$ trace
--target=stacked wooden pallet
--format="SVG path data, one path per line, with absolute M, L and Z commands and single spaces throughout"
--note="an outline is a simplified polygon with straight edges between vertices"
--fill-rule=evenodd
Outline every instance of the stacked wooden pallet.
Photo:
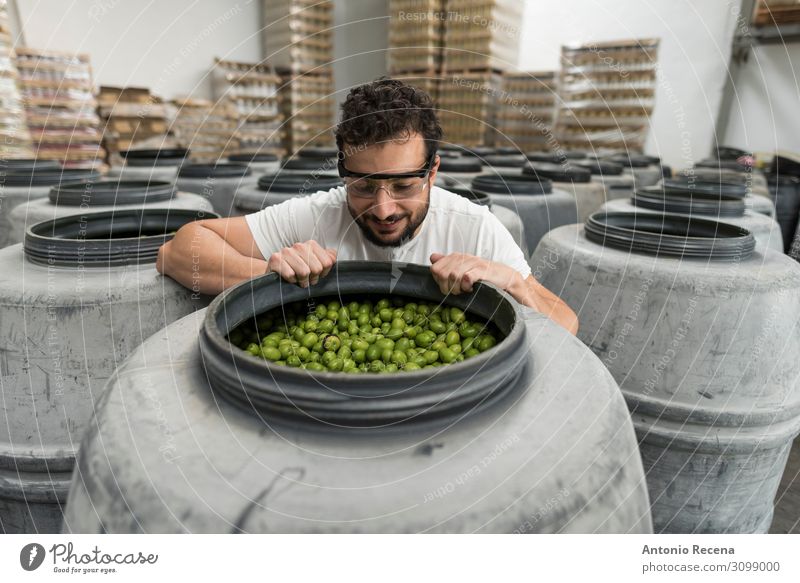
M 499 145 L 514 147 L 522 151 L 544 151 L 550 149 L 553 140 L 552 135 L 557 107 L 557 93 L 558 73 L 554 71 L 545 72 L 505 72 L 502 78 L 502 90 L 498 100 L 496 121 L 498 130 L 497 140 Z
M 167 117 L 167 108 L 160 98 L 151 94 L 148 88 L 101 86 L 98 93 L 98 111 L 103 123 L 103 145 L 108 153 L 110 165 L 120 162 L 114 159 L 116 153 L 138 147 L 163 146 L 167 143 L 168 124 Z
M 519 28 L 522 18 L 524 3 L 513 0 L 451 0 L 445 4 L 443 70 L 438 107 L 445 138 L 449 142 L 472 146 L 483 145 L 490 146 L 495 143 L 497 133 L 496 126 L 497 102 L 501 97 L 503 72 L 515 66 L 519 49 Z
M 32 157 L 33 153 L 31 141 L 25 118 L 25 112 L 18 85 L 19 76 L 14 60 L 13 46 L 6 4 L 5 0 L 0 0 L 0 140 L 0 159 Z
M 235 106 L 239 121 L 236 136 L 243 151 L 282 154 L 282 143 L 281 136 L 283 117 L 278 104 L 278 90 L 281 80 L 272 67 L 262 64 L 216 59 L 212 74 L 215 97 L 219 100 L 228 100 Z
M 800 0 L 758 0 L 754 8 L 753 23 L 757 26 L 776 26 L 784 24 L 795 24 L 800 23 Z
M 101 146 L 101 135 L 93 90 L 91 66 L 88 55 L 51 51 L 42 51 L 30 48 L 17 48 L 16 65 L 19 72 L 23 100 L 25 104 L 27 121 L 33 144 L 34 154 L 37 158 L 59 160 L 65 167 L 84 168 L 101 167 L 104 163 L 105 153 Z
M 238 127 L 238 115 L 234 105 L 226 100 L 214 102 L 208 100 L 185 98 L 171 101 L 173 109 L 170 130 L 174 135 L 179 146 L 190 149 L 192 162 L 213 162 L 241 149 L 236 135 Z
M 333 57 L 332 37 L 333 21 L 333 3 L 328 0 L 263 0 L 264 25 L 263 29 L 264 47 L 267 64 L 278 72 L 280 79 L 278 102 L 283 121 L 282 143 L 288 155 L 308 146 L 333 146 L 332 129 L 334 125 L 334 84 L 331 64 Z
M 556 136 L 562 147 L 572 149 L 594 149 L 599 148 L 622 149 L 638 152 L 642 151 L 650 126 L 649 122 L 654 106 L 658 44 L 657 39 L 636 39 L 562 47 L 559 89 L 560 105 L 557 121 Z

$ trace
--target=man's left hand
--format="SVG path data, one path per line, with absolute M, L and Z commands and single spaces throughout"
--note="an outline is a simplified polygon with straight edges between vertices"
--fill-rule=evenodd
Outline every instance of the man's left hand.
M 489 282 L 504 290 L 508 290 L 519 287 L 523 283 L 522 277 L 516 270 L 504 264 L 490 261 L 486 259 L 466 254 L 454 253 L 446 256 L 439 253 L 433 253 L 430 258 L 432 275 L 444 295 L 451 294 L 455 295 L 472 292 L 474 284 L 479 281 Z

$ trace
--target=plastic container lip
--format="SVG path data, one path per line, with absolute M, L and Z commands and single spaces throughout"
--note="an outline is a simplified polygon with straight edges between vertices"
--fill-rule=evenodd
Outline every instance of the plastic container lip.
M 0 186 L 11 187 L 40 187 L 57 185 L 61 183 L 76 182 L 83 182 L 91 180 L 96 180 L 100 178 L 100 173 L 94 170 L 72 169 L 53 169 L 47 168 L 41 169 L 37 167 L 29 170 L 17 170 L 0 173 Z
M 206 211 L 164 208 L 134 209 L 136 208 L 67 216 L 41 222 L 28 227 L 25 233 L 23 249 L 26 259 L 37 264 L 80 268 L 85 267 L 104 267 L 155 262 L 159 247 L 174 236 L 174 231 L 192 221 L 211 218 L 220 218 L 217 214 Z M 144 231 L 145 235 L 135 235 Z
M 704 180 L 695 177 L 683 176 L 670 179 L 664 179 L 662 182 L 664 188 L 670 191 L 692 193 L 703 195 L 734 197 L 743 198 L 747 195 L 748 189 L 746 184 L 723 180 L 714 181 Z
M 338 148 L 324 147 L 312 146 L 301 149 L 295 155 L 300 158 L 321 160 L 328 159 L 338 159 Z
M 580 167 L 572 163 L 568 163 L 564 165 L 530 162 L 522 168 L 523 175 L 546 178 L 556 182 L 587 183 L 591 181 L 591 171 L 586 168 Z
M 493 322 L 505 336 L 494 348 L 461 362 L 433 369 L 382 375 L 315 372 L 268 363 L 230 344 L 226 337 L 232 329 L 252 317 L 287 303 L 332 297 L 394 295 L 441 303 L 444 299 L 427 266 L 396 263 L 342 261 L 336 263 L 330 274 L 316 285 L 304 289 L 281 281 L 275 273 L 262 276 L 226 290 L 210 304 L 200 331 L 199 342 L 203 365 L 213 391 L 242 408 L 271 418 L 323 428 L 355 431 L 402 429 L 421 423 L 451 423 L 454 419 L 486 410 L 515 387 L 520 376 L 530 363 L 527 357 L 526 330 L 518 306 L 503 293 L 488 285 L 477 284 L 473 293 L 447 297 L 447 303 Z
M 229 155 L 227 159 L 229 162 L 236 163 L 265 162 L 276 162 L 280 159 L 276 154 L 268 153 L 239 153 Z
M 479 173 L 484 169 L 480 159 L 469 157 L 440 157 L 440 164 L 437 172 L 448 173 Z
M 277 174 L 267 174 L 260 177 L 257 184 L 259 190 L 266 192 L 272 192 L 286 194 L 310 194 L 322 190 L 328 190 L 342 185 L 341 179 L 338 175 L 330 174 L 308 175 L 279 173 Z
M 611 176 L 621 175 L 623 172 L 623 165 L 612 162 L 595 159 L 588 159 L 574 162 L 577 166 L 588 169 L 592 175 Z
M 535 195 L 544 195 L 552 193 L 552 181 L 546 178 L 536 178 L 532 176 L 499 174 L 487 174 L 474 177 L 471 184 L 471 190 L 481 193 L 490 194 Z
M 765 177 L 769 185 L 793 186 L 796 187 L 800 183 L 800 179 L 794 176 L 785 174 L 775 174 L 767 173 Z
M 233 163 L 222 163 L 220 164 L 190 164 L 181 166 L 177 176 L 180 178 L 187 178 L 208 179 L 213 178 L 217 179 L 232 178 L 242 178 L 252 174 L 252 170 L 247 164 Z
M 751 152 L 746 151 L 739 148 L 728 146 L 720 146 L 716 148 L 717 157 L 718 159 L 727 160 L 735 160 L 743 156 L 750 156 Z
M 136 149 L 120 152 L 120 155 L 125 159 L 126 165 L 136 167 L 177 166 L 183 164 L 190 153 L 189 149 L 177 148 L 165 148 L 161 149 Z
M 68 206 L 90 206 L 129 205 L 165 201 L 173 198 L 177 190 L 174 183 L 159 181 L 98 181 L 73 184 L 63 184 L 52 187 L 49 193 L 50 204 Z
M 527 158 L 521 154 L 513 154 L 509 155 L 505 154 L 492 154 L 483 158 L 483 163 L 489 166 L 501 168 L 522 168 L 527 162 Z
M 746 207 L 743 198 L 728 196 L 710 195 L 681 191 L 676 191 L 660 186 L 653 186 L 636 189 L 631 200 L 635 206 L 667 213 L 701 215 L 716 217 L 740 217 L 744 215 Z
M 337 172 L 337 160 L 329 158 L 325 159 L 315 158 L 302 158 L 296 157 L 294 158 L 284 159 L 281 163 L 281 169 L 286 170 L 320 171 L 327 172 Z
M 47 160 L 31 158 L 19 158 L 15 159 L 0 159 L 0 172 L 17 171 L 30 172 L 34 170 L 59 170 L 63 167 L 57 160 Z
M 718 261 L 736 261 L 749 258 L 755 248 L 755 239 L 751 233 L 743 228 L 721 222 L 687 216 L 667 214 L 608 212 L 597 212 L 588 218 L 584 227 L 586 238 L 593 242 L 607 247 L 654 256 L 706 259 Z
M 472 147 L 466 146 L 457 146 L 461 149 L 463 156 L 471 156 L 480 158 L 484 158 L 487 156 L 496 155 L 497 153 L 496 149 L 492 147 L 484 146 L 476 146 Z
M 460 187 L 447 187 L 445 190 L 452 192 L 466 198 L 472 202 L 481 206 L 485 206 L 491 209 L 492 205 L 491 198 L 487 193 L 473 191 L 472 189 Z
M 695 163 L 695 167 L 700 168 L 711 168 L 746 171 L 751 167 L 747 165 L 738 163 L 735 159 L 720 159 L 708 158 Z
M 626 167 L 635 168 L 645 168 L 654 165 L 660 165 L 662 160 L 658 157 L 627 152 L 618 152 L 601 158 L 603 159 L 620 164 Z
M 565 160 L 582 160 L 587 158 L 587 154 L 582 151 L 565 151 L 560 154 L 558 153 L 530 152 L 526 153 L 525 156 L 529 161 L 536 162 L 542 162 L 556 164 L 563 164 Z

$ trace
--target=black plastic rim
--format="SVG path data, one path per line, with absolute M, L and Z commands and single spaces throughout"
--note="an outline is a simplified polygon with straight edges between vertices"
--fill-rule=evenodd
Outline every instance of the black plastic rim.
M 492 205 L 491 198 L 486 192 L 477 192 L 467 188 L 457 187 L 448 187 L 447 190 L 468 199 L 472 202 L 481 206 L 485 206 L 491 209 Z
M 725 160 L 735 160 L 743 156 L 750 156 L 751 153 L 741 149 L 733 147 L 727 146 L 720 146 L 716 148 L 717 158 Z
M 304 158 L 294 157 L 296 158 L 284 159 L 281 164 L 281 169 L 285 170 L 300 171 L 317 171 L 332 172 L 337 170 L 337 162 L 335 158 Z
M 534 177 L 522 175 L 489 174 L 477 176 L 473 179 L 471 185 L 471 189 L 477 192 L 491 194 L 532 195 L 544 195 L 552 193 L 552 182 L 545 178 L 538 179 Z
M 750 258 L 755 246 L 755 239 L 749 231 L 743 228 L 712 220 L 669 214 L 598 212 L 589 217 L 585 224 L 585 233 L 588 240 L 607 247 L 655 256 L 706 259 L 718 261 L 732 261 Z
M 24 254 L 29 261 L 37 264 L 70 267 L 102 267 L 155 262 L 159 247 L 172 238 L 176 230 L 190 222 L 203 219 L 220 218 L 217 214 L 200 210 L 162 208 L 158 209 L 128 209 L 68 216 L 37 223 L 26 230 L 24 241 Z M 147 233 L 139 237 L 134 233 Z
M 183 164 L 190 153 L 189 149 L 175 148 L 165 148 L 161 149 L 137 149 L 120 152 L 120 155 L 126 160 L 126 166 L 139 167 L 175 166 Z
M 83 169 L 56 169 L 35 167 L 27 170 L 21 169 L 0 173 L 0 185 L 7 187 L 40 187 L 57 185 L 62 183 L 81 182 L 100 179 L 100 175 L 98 171 Z
M 465 157 L 440 157 L 440 163 L 438 171 L 444 173 L 481 173 L 483 166 L 479 158 Z
M 592 175 L 611 176 L 621 175 L 623 172 L 623 166 L 617 163 L 595 159 L 588 159 L 575 162 L 575 165 L 589 170 Z
M 219 179 L 232 178 L 239 179 L 251 175 L 252 171 L 248 165 L 244 164 L 223 163 L 221 164 L 192 164 L 181 166 L 178 175 L 181 178 L 206 179 Z
M 33 159 L 27 158 L 25 159 L 0 159 L 0 172 L 13 171 L 21 171 L 30 172 L 34 170 L 57 170 L 61 169 L 61 164 L 55 160 Z
M 501 168 L 521 168 L 527 163 L 527 159 L 524 155 L 520 154 L 507 155 L 501 154 L 494 154 L 485 157 L 483 161 L 486 165 Z
M 495 155 L 498 153 L 496 149 L 492 147 L 480 146 L 476 146 L 472 147 L 468 146 L 458 146 L 462 151 L 464 156 L 471 156 L 480 158 L 484 158 L 487 156 Z
M 240 153 L 229 155 L 227 159 L 229 162 L 240 163 L 277 162 L 279 159 L 277 155 L 269 153 Z
M 672 190 L 664 186 L 652 186 L 635 190 L 631 201 L 635 206 L 667 213 L 702 215 L 721 217 L 740 217 L 744 215 L 745 209 L 744 199 L 737 197 L 719 196 Z
M 336 160 L 338 157 L 338 149 L 330 147 L 315 147 L 307 147 L 300 150 L 296 153 L 297 157 L 302 158 L 320 160 L 332 159 Z
M 720 176 L 720 179 L 715 181 L 702 180 L 697 177 L 685 176 L 680 176 L 672 179 L 665 179 L 662 183 L 664 187 L 670 191 L 692 193 L 704 195 L 744 198 L 748 191 L 746 184 L 723 180 Z
M 633 168 L 644 168 L 653 165 L 661 165 L 661 160 L 659 157 L 622 151 L 611 155 L 605 159 Z
M 790 175 L 784 174 L 766 174 L 765 177 L 769 186 L 779 186 L 796 187 L 800 184 L 800 180 L 796 177 Z
M 530 162 L 522 168 L 523 175 L 546 178 L 556 182 L 583 183 L 587 183 L 591 181 L 591 173 L 589 169 L 570 163 L 564 165 L 543 163 Z
M 258 189 L 265 192 L 271 192 L 285 194 L 294 194 L 300 196 L 310 194 L 322 190 L 328 190 L 342 185 L 340 177 L 333 174 L 306 175 L 296 174 L 282 174 L 269 174 L 261 176 L 258 180 Z
M 506 146 L 504 147 L 496 147 L 495 150 L 496 154 L 501 155 L 514 155 L 525 156 L 518 148 L 510 146 Z
M 586 152 L 580 151 L 563 151 L 560 153 L 538 152 L 529 152 L 525 154 L 526 158 L 530 161 L 557 164 L 561 164 L 566 160 L 582 160 L 587 158 Z
M 50 189 L 49 199 L 52 204 L 67 206 L 89 206 L 133 205 L 165 201 L 173 198 L 177 190 L 174 183 L 158 181 L 99 181 L 74 184 L 61 184 Z
M 710 158 L 699 161 L 695 165 L 696 167 L 703 168 L 728 169 L 731 170 L 745 171 L 750 167 L 746 165 L 738 163 L 735 159 L 721 159 Z
M 447 297 L 446 302 L 494 323 L 506 337 L 493 348 L 461 362 L 434 369 L 383 375 L 316 372 L 271 364 L 232 345 L 225 336 L 243 321 L 284 304 L 316 298 L 374 294 L 402 296 L 436 302 L 445 300 L 426 266 L 396 263 L 366 262 L 338 262 L 330 274 L 316 285 L 306 289 L 284 282 L 274 273 L 242 283 L 219 295 L 208 308 L 199 336 L 202 359 L 212 391 L 244 408 L 274 418 L 348 428 L 384 429 L 388 426 L 407 426 L 424 422 L 450 420 L 454 417 L 474 413 L 487 408 L 514 386 L 525 368 L 527 347 L 525 327 L 516 303 L 491 286 L 478 284 L 472 293 Z

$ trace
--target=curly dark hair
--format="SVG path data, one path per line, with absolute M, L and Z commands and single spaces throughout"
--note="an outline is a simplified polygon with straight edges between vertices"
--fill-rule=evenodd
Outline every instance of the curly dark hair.
M 435 108 L 429 95 L 420 89 L 388 77 L 382 77 L 374 81 L 352 88 L 341 107 L 342 117 L 335 131 L 336 143 L 339 151 L 343 153 L 345 144 L 356 147 L 367 146 L 413 133 L 421 134 L 426 143 L 427 159 L 436 154 L 443 133 L 435 112 Z

